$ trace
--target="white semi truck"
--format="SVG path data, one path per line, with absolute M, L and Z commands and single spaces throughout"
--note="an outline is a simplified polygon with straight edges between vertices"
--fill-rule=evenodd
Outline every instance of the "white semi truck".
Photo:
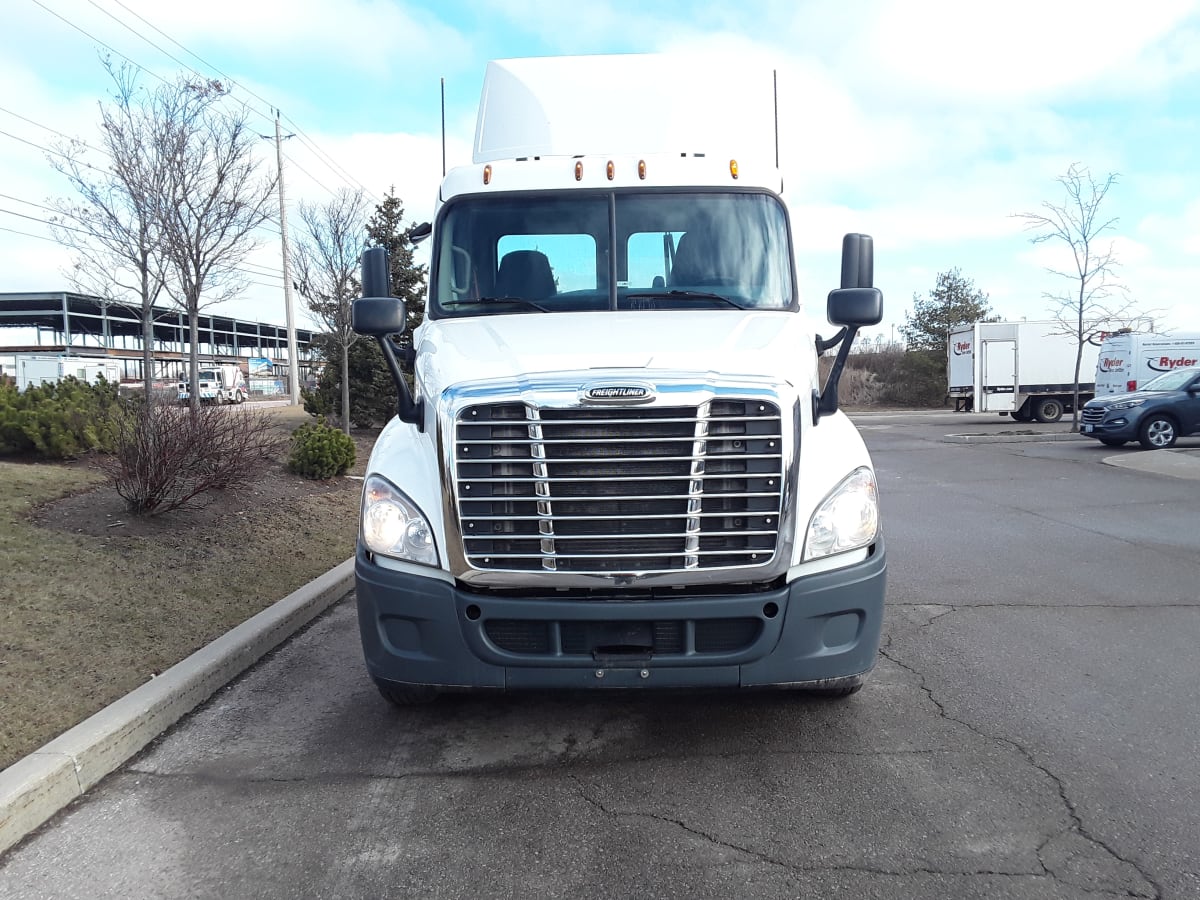
M 761 121 L 738 120 L 749 109 L 772 112 L 772 80 L 637 56 L 512 60 L 488 64 L 471 163 L 448 172 L 438 192 L 435 219 L 411 232 L 432 242 L 427 314 L 405 352 L 392 339 L 405 328 L 405 304 L 390 296 L 386 250 L 371 248 L 363 256 L 363 298 L 354 302 L 354 328 L 380 340 L 399 392 L 398 414 L 379 436 L 366 470 L 356 562 L 357 604 L 366 665 L 385 698 L 399 705 L 429 699 L 445 689 L 787 687 L 844 697 L 858 689 L 876 662 L 883 612 L 886 567 L 874 470 L 861 436 L 838 407 L 838 381 L 855 332 L 882 317 L 882 296 L 872 285 L 872 243 L 864 234 L 843 240 L 841 287 L 828 295 L 827 318 L 839 330 L 828 340 L 810 334 L 800 311 L 791 230 L 775 159 L 754 145 L 733 150 Z M 818 382 L 817 352 L 840 349 L 827 383 Z M 416 384 L 411 391 L 396 360 L 408 353 Z
M 1073 409 L 1077 344 L 1074 336 L 1062 333 L 1060 324 L 1050 321 L 1012 321 L 1008 322 L 979 322 L 958 327 L 950 332 L 947 349 L 947 374 L 949 395 L 955 402 L 957 411 L 994 412 L 1022 421 L 1056 422 Z M 1094 396 L 1098 346 L 1085 342 L 1079 369 L 1080 407 Z

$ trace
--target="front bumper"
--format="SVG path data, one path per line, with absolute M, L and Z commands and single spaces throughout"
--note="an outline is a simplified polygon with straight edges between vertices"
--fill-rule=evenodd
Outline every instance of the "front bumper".
M 548 591 L 524 596 L 467 591 L 441 580 L 379 568 L 359 546 L 355 565 L 360 630 L 368 672 L 379 681 L 457 689 L 639 688 L 825 686 L 868 673 L 877 661 L 887 573 L 882 537 L 866 560 L 842 569 L 806 577 L 777 588 L 715 595 L 683 590 L 625 599 L 621 592 L 594 592 L 571 599 Z
M 1137 440 L 1142 412 L 1140 408 L 1130 409 L 1106 412 L 1104 418 L 1098 422 L 1081 422 L 1080 433 L 1087 437 L 1130 441 Z

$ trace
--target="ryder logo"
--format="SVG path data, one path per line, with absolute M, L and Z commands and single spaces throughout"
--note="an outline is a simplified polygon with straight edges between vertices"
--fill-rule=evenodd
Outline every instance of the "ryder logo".
M 953 346 L 953 350 L 954 354 L 959 356 L 963 355 L 967 355 L 971 353 L 971 341 L 956 341 Z
M 1152 358 L 1147 361 L 1148 367 L 1154 371 L 1167 372 L 1177 368 L 1185 368 L 1197 365 L 1197 359 L 1193 358 L 1185 357 L 1172 358 L 1164 356 L 1162 357 Z
M 1123 358 L 1101 358 L 1099 361 L 1099 370 L 1103 372 L 1123 371 L 1124 363 Z

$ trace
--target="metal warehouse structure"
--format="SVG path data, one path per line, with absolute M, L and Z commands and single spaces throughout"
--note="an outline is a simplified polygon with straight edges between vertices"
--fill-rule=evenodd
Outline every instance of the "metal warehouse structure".
M 32 292 L 28 293 L 0 293 L 0 359 L 20 354 L 103 356 L 120 360 L 122 381 L 143 382 L 142 361 L 143 333 L 140 308 L 89 295 L 67 292 Z M 247 369 L 249 358 L 269 358 L 275 379 L 283 379 L 286 394 L 288 347 L 286 327 L 206 313 L 199 316 L 199 356 L 203 364 L 235 363 Z M 150 375 L 153 381 L 175 381 L 186 373 L 189 344 L 188 320 L 186 314 L 173 307 L 154 307 L 154 345 L 155 371 Z M 301 381 L 315 373 L 311 349 L 313 332 L 296 328 L 297 360 Z

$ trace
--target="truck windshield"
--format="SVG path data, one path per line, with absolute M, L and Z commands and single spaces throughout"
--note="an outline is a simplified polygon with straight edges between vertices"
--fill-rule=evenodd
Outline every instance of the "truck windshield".
M 678 192 L 633 192 L 468 196 L 453 201 L 444 212 L 433 260 L 431 317 L 619 309 L 792 309 L 796 302 L 787 219 L 779 200 L 766 193 Z

